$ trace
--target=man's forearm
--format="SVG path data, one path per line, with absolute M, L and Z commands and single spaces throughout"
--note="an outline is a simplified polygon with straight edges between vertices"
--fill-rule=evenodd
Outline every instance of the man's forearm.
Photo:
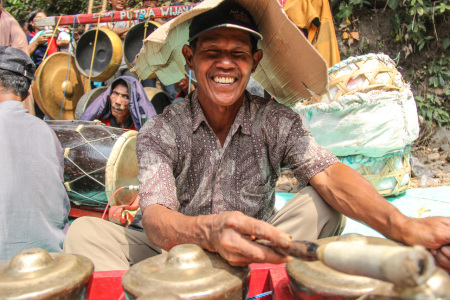
M 409 218 L 400 213 L 399 210 L 382 197 L 376 189 L 361 175 L 351 168 L 341 163 L 337 163 L 318 174 L 311 179 L 311 184 L 324 199 L 333 207 L 345 215 L 351 218 L 362 222 L 381 233 L 387 237 L 401 242 L 405 242 L 405 237 L 402 231 L 402 226 Z
M 115 32 L 118 36 L 119 34 L 119 37 L 123 35 L 123 34 L 128 32 L 130 28 L 126 27 L 128 28 L 113 28 L 113 32 Z
M 180 244 L 196 244 L 205 249 L 213 250 L 209 241 L 208 232 L 209 223 L 214 215 L 193 217 L 187 216 L 157 204 L 153 204 L 146 208 L 143 215 L 143 226 L 149 240 L 153 244 L 160 247 L 165 250 L 169 250 L 173 247 Z

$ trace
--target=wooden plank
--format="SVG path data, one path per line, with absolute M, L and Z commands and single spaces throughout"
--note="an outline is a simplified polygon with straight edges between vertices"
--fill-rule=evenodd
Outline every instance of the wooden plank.
M 35 22 L 38 27 L 52 26 L 56 26 L 59 18 L 60 20 L 59 25 L 73 25 L 76 17 L 76 24 L 94 24 L 98 22 L 98 18 L 100 17 L 100 22 L 104 23 L 122 21 L 135 20 L 139 19 L 141 14 L 148 15 L 150 19 L 160 18 L 175 17 L 191 9 L 195 6 L 193 3 L 189 5 L 185 5 L 164 7 L 159 7 L 147 9 L 136 9 L 111 12 L 107 12 L 73 15 L 66 15 L 58 17 L 53 16 L 49 17 L 36 19 Z

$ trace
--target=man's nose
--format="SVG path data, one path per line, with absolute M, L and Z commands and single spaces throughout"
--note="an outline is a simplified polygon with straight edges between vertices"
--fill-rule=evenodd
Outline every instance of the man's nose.
M 225 69 L 229 69 L 234 68 L 235 65 L 231 57 L 231 53 L 228 53 L 224 52 L 219 56 L 217 66 L 222 68 Z

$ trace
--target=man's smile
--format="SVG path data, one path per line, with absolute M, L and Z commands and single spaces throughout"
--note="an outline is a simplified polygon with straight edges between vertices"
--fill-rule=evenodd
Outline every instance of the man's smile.
M 234 77 L 226 77 L 214 76 L 213 79 L 216 83 L 225 84 L 231 84 L 238 80 Z

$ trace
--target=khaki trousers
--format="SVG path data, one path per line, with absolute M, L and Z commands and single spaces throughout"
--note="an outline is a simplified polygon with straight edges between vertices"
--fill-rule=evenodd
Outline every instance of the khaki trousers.
M 93 261 L 96 271 L 117 270 L 126 270 L 132 265 L 149 257 L 162 253 L 160 248 L 150 244 L 144 232 L 128 229 L 105 220 L 91 217 L 83 217 L 75 220 L 69 228 L 64 244 L 64 252 L 67 253 L 84 255 Z M 342 215 L 327 204 L 312 187 L 306 187 L 297 194 L 278 212 L 268 220 L 269 223 L 291 235 L 294 240 L 308 240 L 313 241 L 319 238 L 338 235 L 342 232 Z

